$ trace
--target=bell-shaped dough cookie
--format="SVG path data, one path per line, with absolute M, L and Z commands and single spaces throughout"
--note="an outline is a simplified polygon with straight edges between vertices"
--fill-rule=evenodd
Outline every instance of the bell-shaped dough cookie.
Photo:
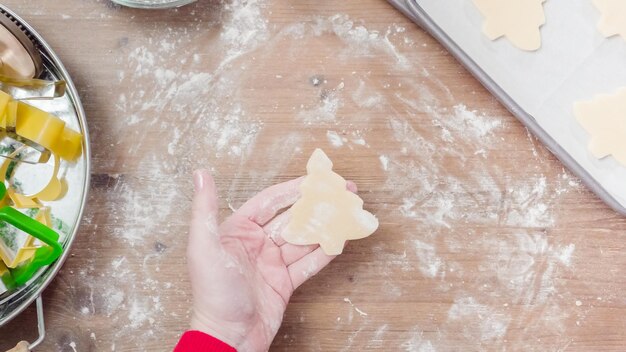
M 483 25 L 483 32 L 490 40 L 495 40 L 503 36 L 510 40 L 513 45 L 523 50 L 530 51 L 534 51 L 540 48 L 541 44 L 541 37 L 540 28 L 545 22 L 543 3 L 547 0 L 473 0 L 479 10 L 485 18 Z
M 364 238 L 375 232 L 379 224 L 376 217 L 363 209 L 363 201 L 359 196 L 346 189 L 346 180 L 339 175 L 332 171 L 333 163 L 321 149 L 316 149 L 307 164 L 307 175 L 300 186 L 301 198 L 291 207 L 290 212 L 291 219 L 283 234 L 283 238 L 289 243 L 299 245 L 307 245 L 318 244 L 327 255 L 339 255 L 343 250 L 346 240 L 351 240 Z
M 600 32 L 606 37 L 610 37 L 619 34 L 624 39 L 626 39 L 626 1 L 622 0 L 593 0 L 594 4 L 601 13 L 601 19 L 598 25 Z
M 594 156 L 599 159 L 611 155 L 619 162 L 626 167 L 626 87 L 620 89 L 615 95 L 608 95 L 605 94 L 596 96 L 593 100 L 574 103 L 574 113 L 578 121 L 590 135 L 589 149 Z

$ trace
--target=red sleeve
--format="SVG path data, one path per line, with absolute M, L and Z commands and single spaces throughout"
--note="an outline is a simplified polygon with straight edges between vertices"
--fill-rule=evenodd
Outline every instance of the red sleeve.
M 237 352 L 234 348 L 219 340 L 200 331 L 187 331 L 182 336 L 179 342 L 173 352 Z

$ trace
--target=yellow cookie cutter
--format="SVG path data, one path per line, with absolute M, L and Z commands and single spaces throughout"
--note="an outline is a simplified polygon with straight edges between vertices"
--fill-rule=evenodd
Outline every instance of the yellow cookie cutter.
M 20 143 L 28 146 L 36 150 L 40 153 L 39 159 L 34 163 L 47 163 L 50 157 L 51 152 L 42 146 L 32 141 L 22 137 L 17 134 L 15 128 L 17 121 L 17 115 L 18 101 L 10 100 L 7 101 L 7 96 L 0 93 L 0 109 L 3 109 L 4 113 L 2 113 L 0 120 L 0 127 L 5 128 L 0 131 L 0 138 L 6 136 Z M 11 158 L 17 161 L 32 163 L 21 159 Z M 4 157 L 10 158 L 8 155 Z M 8 99 L 12 98 L 8 96 Z
M 13 203 L 16 208 L 40 208 L 43 206 L 41 201 L 53 201 L 58 199 L 63 196 L 67 189 L 66 183 L 58 177 L 60 166 L 60 159 L 58 155 L 54 154 L 54 168 L 49 181 L 41 190 L 30 195 L 26 195 L 16 192 L 10 181 L 12 175 L 9 175 L 9 179 L 7 181 L 7 174 L 10 163 L 16 163 L 13 159 L 27 147 L 23 145 L 8 156 L 0 167 L 0 182 L 4 182 L 8 183 L 7 192 L 8 197 Z M 6 202 L 5 198 L 2 202 Z
M 82 154 L 82 134 L 68 127 L 64 121 L 53 115 L 23 102 L 14 100 L 10 95 L 4 92 L 0 91 L 0 125 L 6 132 L 9 136 L 21 142 L 37 149 L 42 153 L 47 150 L 65 160 L 74 161 Z

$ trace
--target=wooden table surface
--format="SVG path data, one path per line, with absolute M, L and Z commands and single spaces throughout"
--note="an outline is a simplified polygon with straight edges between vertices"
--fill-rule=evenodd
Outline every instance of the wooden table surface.
M 323 148 L 335 162 L 337 172 L 358 183 L 367 208 L 379 216 L 381 228 L 373 237 L 348 244 L 344 254 L 295 293 L 271 351 L 623 351 L 626 347 L 626 255 L 626 221 L 584 187 L 548 151 L 431 37 L 415 26 L 383 0 L 306 1 L 270 0 L 202 1 L 179 10 L 145 11 L 122 8 L 104 0 L 5 0 L 5 4 L 29 21 L 52 45 L 75 80 L 87 113 L 93 152 L 92 187 L 85 216 L 67 262 L 43 296 L 48 336 L 39 351 L 169 351 L 188 325 L 190 297 L 184 257 L 194 168 L 210 167 L 216 176 L 224 216 L 262 188 L 303 174 L 306 160 L 315 147 Z M 32 309 L 0 330 L 0 348 L 36 335 Z

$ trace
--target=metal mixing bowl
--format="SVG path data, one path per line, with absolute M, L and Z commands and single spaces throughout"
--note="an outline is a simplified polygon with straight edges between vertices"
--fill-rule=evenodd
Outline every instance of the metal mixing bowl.
M 77 92 L 69 75 L 60 60 L 50 47 L 36 31 L 24 21 L 3 5 L 0 5 L 0 9 L 4 10 L 6 16 L 13 19 L 26 32 L 36 45 L 41 53 L 45 70 L 40 77 L 50 79 L 61 79 L 67 82 L 65 96 L 49 103 L 44 102 L 40 104 L 53 104 L 51 108 L 56 115 L 64 119 L 68 126 L 81 131 L 84 137 L 83 146 L 83 154 L 79 161 L 71 166 L 73 172 L 68 172 L 67 180 L 70 188 L 68 195 L 60 202 L 65 202 L 63 209 L 64 214 L 57 214 L 69 225 L 71 230 L 66 234 L 62 241 L 64 251 L 61 257 L 50 266 L 41 270 L 25 285 L 13 291 L 0 295 L 0 327 L 8 323 L 36 300 L 39 322 L 40 338 L 30 345 L 32 349 L 42 341 L 45 334 L 43 323 L 41 300 L 42 291 L 48 286 L 60 269 L 69 254 L 71 245 L 75 238 L 85 205 L 89 188 L 90 176 L 90 146 L 85 114 Z M 55 209 L 53 205 L 52 210 L 54 215 Z
M 171 8 L 183 6 L 197 1 L 198 0 L 112 0 L 113 2 L 129 7 L 139 8 L 156 9 Z

